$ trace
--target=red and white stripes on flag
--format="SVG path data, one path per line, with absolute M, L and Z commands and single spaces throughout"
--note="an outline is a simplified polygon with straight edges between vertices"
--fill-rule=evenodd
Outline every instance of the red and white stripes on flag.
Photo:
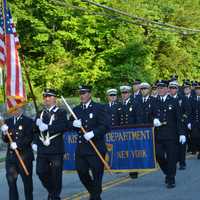
M 4 11 L 5 15 L 5 30 L 6 28 L 5 35 L 5 51 L 6 77 L 6 91 L 7 103 L 7 107 L 9 110 L 21 105 L 22 104 L 26 101 L 26 96 L 25 89 L 22 76 L 22 70 L 18 53 L 19 44 L 19 40 L 17 36 L 15 28 L 13 23 L 12 18 L 10 13 Z
M 5 63 L 5 39 L 4 30 L 4 26 L 3 17 L 2 10 L 0 10 L 0 66 L 3 67 L 4 67 Z
M 7 35 L 6 38 L 6 69 L 7 74 L 6 79 L 6 96 L 9 97 L 20 99 L 21 98 L 25 98 L 25 90 L 23 85 L 22 72 L 22 71 L 19 59 L 18 52 L 15 45 L 14 35 Z
M 17 49 L 21 48 L 20 47 L 19 37 L 18 36 L 16 30 L 15 25 L 13 21 L 13 18 L 12 18 L 10 10 L 8 10 L 9 17 L 11 26 L 12 27 L 12 31 L 14 35 L 15 39 L 15 44 Z

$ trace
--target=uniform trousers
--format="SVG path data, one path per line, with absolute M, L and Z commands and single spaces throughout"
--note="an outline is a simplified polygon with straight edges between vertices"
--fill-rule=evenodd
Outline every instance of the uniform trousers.
M 48 200 L 60 200 L 60 195 L 62 187 L 62 179 L 63 159 L 63 155 L 61 154 L 55 155 L 57 154 L 53 155 L 49 155 L 41 156 L 40 155 L 37 157 L 36 172 L 40 179 L 42 184 L 47 190 L 49 194 L 48 195 Z
M 174 183 L 175 181 L 176 170 L 177 156 L 177 142 L 174 140 L 157 140 L 156 143 L 156 157 L 160 167 L 163 172 L 166 176 L 166 178 L 169 182 Z
M 75 162 L 77 171 L 80 179 L 82 183 L 88 191 L 90 194 L 90 200 L 101 200 L 101 197 L 100 197 L 102 190 L 102 181 L 104 169 L 104 166 L 102 162 L 97 155 L 77 155 L 76 153 L 76 157 Z M 104 157 L 106 156 L 102 154 L 103 158 Z
M 32 167 L 33 169 L 32 162 L 33 160 L 29 158 L 24 158 L 23 160 L 29 173 L 29 175 L 27 176 L 24 171 L 16 156 L 13 151 L 13 154 L 6 158 L 6 177 L 9 188 L 9 200 L 19 200 L 19 196 L 17 186 L 17 179 L 19 174 L 21 176 L 24 187 L 25 200 L 33 200 L 33 190 L 32 171 Z M 22 157 L 23 159 L 23 156 Z

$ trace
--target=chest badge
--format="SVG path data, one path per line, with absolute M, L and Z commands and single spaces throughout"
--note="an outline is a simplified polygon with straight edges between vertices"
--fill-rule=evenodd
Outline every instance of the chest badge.
M 18 129 L 21 130 L 23 129 L 22 125 L 19 125 Z
M 172 110 L 172 106 L 169 106 L 169 110 Z
M 129 109 L 130 112 L 133 110 L 131 106 Z
M 92 119 L 93 117 L 93 113 L 89 113 L 89 118 Z

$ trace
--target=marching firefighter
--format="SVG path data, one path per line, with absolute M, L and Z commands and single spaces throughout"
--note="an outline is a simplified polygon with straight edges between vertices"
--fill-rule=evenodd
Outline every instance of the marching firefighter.
M 32 171 L 33 167 L 32 163 L 34 159 L 34 156 L 32 150 L 31 145 L 33 138 L 33 131 L 34 123 L 32 119 L 28 117 L 23 114 L 23 108 L 20 106 L 16 107 L 12 113 L 13 116 L 5 120 L 5 124 L 1 126 L 2 133 L 2 137 L 4 142 L 8 143 L 7 147 L 6 164 L 6 178 L 8 183 L 9 189 L 9 200 L 18 200 L 19 196 L 17 187 L 17 183 L 18 175 L 21 176 L 24 187 L 25 200 L 33 200 L 33 190 Z M 28 171 L 27 175 L 22 167 L 16 154 L 16 150 L 18 151 Z M 11 135 L 12 141 L 10 144 L 7 133 Z
M 45 89 L 43 94 L 43 98 L 45 107 L 42 111 L 37 114 L 36 123 L 37 128 L 38 126 L 38 130 L 36 133 L 35 145 L 35 149 L 37 146 L 37 155 L 36 172 L 43 186 L 47 189 L 48 193 L 48 200 L 60 200 L 60 195 L 62 187 L 62 175 L 63 163 L 64 147 L 63 134 L 67 129 L 69 125 L 67 118 L 67 113 L 56 105 L 57 96 L 57 92 L 53 89 Z
M 156 103 L 155 109 L 155 113 L 153 122 L 155 127 L 155 134 L 156 154 L 157 160 L 161 169 L 165 175 L 165 181 L 167 188 L 174 188 L 175 186 L 176 165 L 177 159 L 177 149 L 178 143 L 184 144 L 186 142 L 186 138 L 181 121 L 181 115 L 180 108 L 177 101 L 168 94 L 168 81 L 161 80 L 157 83 L 159 96 Z
M 139 99 L 138 100 L 136 110 L 136 123 L 139 124 L 149 124 L 153 125 L 154 111 L 155 101 L 156 101 L 154 97 L 150 96 L 151 87 L 149 83 L 145 82 L 143 82 L 140 84 L 140 88 L 142 97 Z
M 179 107 L 181 119 L 181 122 L 183 126 L 186 137 L 188 137 L 187 132 L 187 124 L 189 123 L 189 119 L 191 112 L 189 101 L 182 95 L 180 95 L 179 90 L 179 86 L 177 81 L 175 80 L 176 81 L 171 81 L 169 84 L 169 93 L 171 97 L 177 101 Z M 179 164 L 179 168 L 180 170 L 184 170 L 186 167 L 186 142 L 184 143 L 179 143 L 178 146 L 178 159 L 177 157 Z
M 121 108 L 122 108 L 120 114 L 120 126 L 126 126 L 135 125 L 136 123 L 136 107 L 137 107 L 136 103 L 137 99 L 133 100 L 135 99 L 131 98 L 131 87 L 127 85 L 122 85 L 124 86 L 120 86 L 121 96 L 121 101 L 122 99 L 121 105 L 122 103 Z M 134 179 L 138 177 L 138 172 L 131 172 L 130 171 L 129 176 Z
M 90 200 L 101 200 L 102 185 L 102 181 L 104 170 L 104 166 L 102 162 L 94 150 L 89 142 L 91 139 L 101 154 L 104 159 L 107 151 L 105 141 L 105 135 L 109 130 L 109 122 L 107 114 L 105 110 L 105 106 L 101 104 L 97 103 L 92 100 L 91 87 L 86 85 L 87 86 L 80 86 L 79 93 L 80 91 L 80 99 L 81 103 L 74 108 L 74 112 L 78 119 L 73 121 L 73 125 L 78 134 L 77 148 L 75 154 L 75 163 L 77 172 L 82 183 L 88 191 L 90 195 Z M 82 126 L 87 132 L 83 134 L 81 130 Z
M 188 123 L 188 127 L 191 131 L 191 142 L 192 140 L 193 151 L 197 152 L 197 159 L 200 159 L 200 131 L 199 133 L 200 127 L 200 83 L 197 83 L 197 86 L 196 84 L 195 89 L 196 97 L 193 98 L 192 103 L 192 109 L 191 120 L 189 124 Z

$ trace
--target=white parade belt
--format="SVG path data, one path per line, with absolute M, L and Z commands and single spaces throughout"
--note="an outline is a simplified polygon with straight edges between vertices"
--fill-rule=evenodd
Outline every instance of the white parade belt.
M 51 144 L 51 140 L 52 140 L 58 136 L 62 135 L 60 134 L 62 133 L 58 133 L 54 135 L 50 136 L 49 137 L 49 133 L 47 130 L 47 135 L 46 136 L 41 133 L 43 132 L 40 132 L 40 134 L 39 138 L 43 144 L 43 145 L 48 146 Z M 52 123 L 54 119 L 54 113 L 53 116 L 52 114 L 48 125 L 52 125 Z M 42 120 L 44 111 L 43 110 L 40 116 L 41 121 Z
M 50 141 L 57 137 L 58 136 L 62 135 L 61 134 L 61 133 L 56 134 L 51 136 L 50 138 L 49 133 L 48 131 L 46 136 L 44 136 L 41 132 L 39 138 L 45 146 L 49 146 L 50 145 Z

